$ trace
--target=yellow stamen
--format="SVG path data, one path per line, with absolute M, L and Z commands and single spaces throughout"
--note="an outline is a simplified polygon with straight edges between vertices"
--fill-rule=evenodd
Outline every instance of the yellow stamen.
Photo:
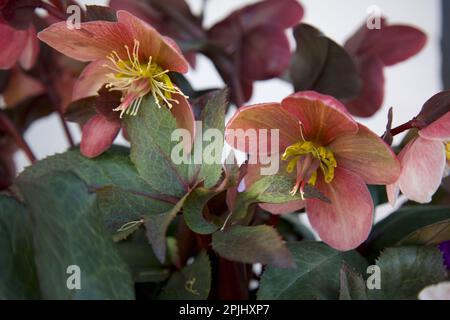
M 297 165 L 299 160 L 303 159 L 310 155 L 319 161 L 318 168 L 311 172 L 307 182 L 311 185 L 315 185 L 317 180 L 317 169 L 320 168 L 323 174 L 326 183 L 330 183 L 334 177 L 334 172 L 337 165 L 336 160 L 332 151 L 311 141 L 301 141 L 286 148 L 286 149 L 282 156 L 282 160 L 289 160 L 287 167 L 287 172 L 293 172 Z M 302 179 L 299 179 L 296 185 L 297 187 L 293 189 L 292 193 L 295 194 Z
M 187 98 L 172 82 L 168 74 L 169 70 L 164 70 L 156 63 L 152 61 L 152 56 L 148 57 L 147 63 L 141 63 L 139 57 L 139 41 L 134 40 L 134 45 L 131 52 L 127 45 L 124 46 L 126 50 L 128 60 L 123 60 L 115 50 L 106 58 L 112 63 L 103 65 L 113 71 L 107 75 L 109 81 L 105 86 L 111 91 L 122 91 L 122 96 L 121 105 L 112 110 L 121 111 L 120 118 L 125 113 L 129 115 L 136 115 L 144 96 L 150 92 L 153 96 L 157 105 L 160 109 L 164 105 L 170 109 L 174 104 L 179 104 L 178 100 L 173 98 L 172 94 L 178 94 Z
M 445 147 L 446 155 L 446 159 L 450 161 L 450 142 L 446 142 Z

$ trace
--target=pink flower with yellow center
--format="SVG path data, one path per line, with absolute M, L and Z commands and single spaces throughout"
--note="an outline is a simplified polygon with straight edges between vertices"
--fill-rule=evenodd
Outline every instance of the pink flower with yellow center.
M 450 112 L 448 112 L 438 119 L 419 131 L 417 136 L 412 139 L 407 144 L 402 150 L 398 157 L 401 162 L 402 170 L 399 180 L 387 187 L 389 201 L 394 205 L 400 191 L 409 199 L 421 203 L 426 203 L 432 201 L 432 196 L 437 190 L 445 173 L 445 168 L 450 165 Z
M 296 93 L 285 98 L 281 103 L 262 104 L 241 108 L 228 124 L 227 129 L 246 129 L 263 130 L 279 129 L 279 149 L 269 151 L 280 155 L 285 170 L 297 177 L 291 193 L 302 192 L 306 184 L 313 185 L 330 199 L 331 203 L 316 199 L 297 200 L 282 204 L 261 204 L 261 206 L 275 214 L 286 213 L 305 207 L 310 221 L 324 242 L 339 250 L 351 250 L 367 239 L 373 220 L 374 205 L 366 184 L 388 184 L 396 181 L 400 173 L 400 164 L 389 146 L 373 132 L 353 119 L 342 104 L 332 97 L 309 91 Z M 259 155 L 258 147 L 247 145 L 243 147 L 235 144 L 235 136 L 230 134 L 227 138 L 227 142 L 252 156 Z M 259 169 L 260 165 L 251 166 L 244 180 L 247 187 L 255 181 L 261 178 Z M 271 145 L 264 149 L 271 150 Z
M 111 91 L 121 92 L 120 104 L 111 107 L 115 111 L 120 112 L 120 119 L 125 115 L 137 115 L 143 98 L 147 95 L 152 95 L 158 106 L 170 108 L 179 126 L 188 129 L 192 134 L 194 129 L 194 117 L 186 96 L 172 82 L 168 72 L 186 73 L 188 69 L 188 64 L 175 43 L 170 39 L 161 35 L 151 26 L 127 12 L 120 9 L 117 13 L 117 22 L 101 21 L 94 21 L 81 23 L 80 28 L 68 29 L 65 21 L 52 25 L 38 34 L 39 39 L 64 54 L 76 60 L 92 62 L 83 71 L 73 88 L 72 101 L 95 95 L 104 86 Z M 89 157 L 97 156 L 109 147 L 121 128 L 121 122 L 102 110 L 84 125 L 81 146 L 82 153 Z

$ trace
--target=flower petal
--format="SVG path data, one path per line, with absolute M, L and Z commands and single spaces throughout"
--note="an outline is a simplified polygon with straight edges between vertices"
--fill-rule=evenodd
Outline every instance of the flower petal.
M 424 138 L 432 140 L 441 141 L 450 141 L 450 111 L 441 117 L 433 122 L 429 125 L 423 129 L 419 131 L 419 135 Z
M 355 173 L 362 177 L 367 184 L 390 184 L 395 182 L 399 178 L 401 171 L 400 163 L 391 148 L 380 138 L 366 127 L 360 124 L 358 134 L 340 136 L 333 141 L 329 146 L 334 153 L 338 165 Z
M 289 202 L 280 204 L 270 203 L 260 203 L 259 206 L 263 209 L 275 215 L 287 214 L 288 213 L 294 212 L 301 209 L 305 207 L 306 203 L 306 201 L 302 200 L 295 200 Z
M 82 23 L 80 29 L 69 29 L 65 21 L 50 25 L 49 27 L 38 33 L 38 38 L 53 48 L 66 55 L 76 60 L 83 61 L 91 61 L 101 59 L 105 59 L 114 49 L 124 59 L 128 57 L 124 46 L 127 45 L 132 50 L 134 43 L 133 35 L 129 30 L 127 26 L 121 23 L 104 21 L 94 21 Z
M 288 97 L 281 102 L 282 108 L 288 112 L 302 123 L 306 140 L 312 140 L 320 143 L 326 145 L 338 136 L 346 134 L 355 134 L 358 130 L 358 126 L 356 122 L 347 111 L 345 107 L 336 99 L 327 95 L 323 95 L 313 91 L 296 92 Z
M 256 80 L 264 80 L 279 76 L 289 65 L 291 59 L 291 55 L 289 43 L 283 29 L 266 25 L 254 29 L 245 35 L 242 48 L 242 73 L 244 77 Z M 266 45 L 270 42 L 270 46 Z
M 244 107 L 239 109 L 228 123 L 226 127 L 225 136 L 227 143 L 234 148 L 250 154 L 256 154 L 260 152 L 265 155 L 269 152 L 282 152 L 290 145 L 300 140 L 301 137 L 298 122 L 287 112 L 282 109 L 278 103 L 265 103 Z M 273 129 L 279 129 L 279 146 L 278 150 L 271 150 L 270 137 Z M 258 147 L 263 145 L 264 149 Z M 261 136 L 259 140 L 257 136 Z M 266 132 L 260 130 L 267 130 Z
M 18 67 L 13 68 L 13 69 L 7 86 L 3 93 L 3 97 L 7 108 L 13 107 L 20 103 L 28 98 L 39 95 L 45 91 L 44 86 L 39 82 L 30 76 L 21 71 L 22 70 Z
M 16 30 L 6 24 L 0 23 L 0 69 L 10 69 L 17 62 L 21 55 L 27 43 L 28 35 L 27 31 L 20 30 Z
M 104 66 L 105 64 L 109 64 L 109 60 L 101 59 L 102 60 L 97 60 L 91 63 L 85 67 L 76 82 L 73 89 L 72 98 L 73 101 L 88 97 L 97 95 L 97 93 L 103 86 L 107 81 L 107 75 L 111 73 L 111 70 Z
M 346 101 L 345 104 L 351 114 L 355 116 L 364 117 L 369 117 L 376 113 L 382 106 L 384 95 L 384 82 L 383 63 L 379 58 L 371 57 L 366 57 L 358 60 L 359 62 L 359 71 L 362 81 L 362 88 L 359 96 L 349 101 Z
M 394 207 L 398 198 L 400 192 L 399 183 L 397 182 L 394 183 L 389 185 L 386 185 L 386 191 L 388 200 L 391 206 Z
M 379 57 L 382 61 L 384 65 L 389 66 L 404 61 L 418 53 L 425 46 L 427 39 L 426 34 L 414 27 L 403 25 L 392 25 L 388 26 L 384 26 L 379 30 L 374 29 L 368 32 L 366 39 L 362 44 L 359 50 L 365 54 Z
M 93 117 L 83 126 L 81 143 L 80 146 L 80 150 L 83 155 L 90 158 L 93 158 L 99 155 L 108 149 L 111 145 L 119 132 L 122 124 L 118 121 L 111 121 L 107 120 L 104 116 L 98 114 Z
M 171 107 L 171 112 L 175 118 L 177 123 L 177 127 L 187 129 L 190 133 L 192 139 L 189 145 L 184 146 L 186 152 L 190 152 L 192 147 L 193 142 L 195 137 L 195 119 L 194 114 L 192 108 L 190 104 L 184 96 L 178 94 L 174 94 L 173 97 L 175 99 L 180 103 L 178 104 L 174 104 L 172 108 Z
M 446 163 L 445 152 L 445 148 L 443 142 L 430 140 L 419 137 L 408 143 L 402 151 L 399 156 L 402 166 L 402 172 L 399 181 L 400 191 L 409 199 L 421 203 L 426 203 L 431 201 L 433 195 L 439 187 L 443 176 Z
M 325 183 L 323 179 L 318 179 L 316 187 L 322 192 L 331 200 L 331 204 L 325 202 L 317 199 L 307 199 L 306 210 L 312 226 L 318 233 L 322 240 L 333 248 L 344 251 L 353 249 L 366 240 L 370 231 L 372 225 L 374 208 L 372 198 L 364 181 L 357 175 L 343 168 L 337 167 L 333 181 L 329 184 Z
M 298 1 L 292 0 L 267 0 L 259 2 L 255 4 L 249 5 L 237 11 L 231 16 L 228 19 L 239 17 L 239 23 L 244 30 L 248 30 L 263 25 L 268 25 L 277 26 L 285 29 L 293 26 L 299 22 L 303 17 L 304 11 Z
M 155 29 L 145 22 L 126 11 L 120 10 L 117 13 L 117 18 L 119 23 L 124 24 L 132 35 L 132 37 L 140 42 L 140 47 L 142 58 L 147 59 L 151 56 L 156 60 L 156 63 L 164 69 L 181 73 L 184 73 L 188 71 L 188 63 L 181 53 L 181 51 L 173 40 L 163 36 Z
M 27 70 L 31 68 L 34 64 L 36 61 L 39 51 L 39 44 L 38 40 L 34 26 L 31 26 L 27 31 L 27 39 L 25 47 L 20 57 L 20 63 L 23 68 Z

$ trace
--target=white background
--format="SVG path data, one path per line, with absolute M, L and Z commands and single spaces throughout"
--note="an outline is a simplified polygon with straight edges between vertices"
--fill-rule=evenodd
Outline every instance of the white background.
M 317 27 L 328 36 L 337 42 L 342 44 L 351 34 L 365 22 L 367 9 L 372 5 L 378 6 L 390 23 L 412 24 L 423 30 L 428 36 L 428 42 L 424 50 L 419 54 L 406 62 L 385 69 L 386 91 L 383 107 L 376 115 L 368 120 L 359 119 L 377 133 L 382 135 L 386 122 L 387 108 L 394 106 L 394 126 L 402 123 L 408 120 L 417 113 L 423 103 L 434 94 L 441 90 L 440 70 L 441 66 L 440 43 L 441 15 L 440 0 L 434 0 L 312 0 L 301 0 L 305 12 L 304 21 Z M 35 122 L 28 131 L 25 138 L 39 159 L 56 153 L 63 152 L 68 146 L 57 116 L 53 115 Z M 249 104 L 262 102 L 279 101 L 292 92 L 291 85 L 276 79 L 263 82 L 258 82 L 255 87 L 254 94 Z M 198 89 L 219 86 L 223 84 L 220 78 L 212 65 L 206 58 L 199 56 L 196 70 L 191 70 L 188 75 L 194 87 Z M 253 0 L 209 0 L 206 7 L 205 26 L 211 26 L 237 8 L 246 4 L 257 2 Z M 20 170 L 29 163 L 20 151 L 16 156 L 17 165 Z M 194 12 L 198 12 L 201 6 L 202 0 L 187 0 Z M 70 127 L 77 143 L 80 139 L 80 131 L 76 125 L 71 124 Z M 107 1 L 82 1 L 88 4 L 105 4 Z M 123 139 L 119 136 L 118 143 L 124 143 Z

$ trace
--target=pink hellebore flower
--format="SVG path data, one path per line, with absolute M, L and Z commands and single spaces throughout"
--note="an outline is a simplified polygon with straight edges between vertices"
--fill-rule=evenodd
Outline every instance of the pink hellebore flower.
M 406 60 L 419 52 L 425 46 L 427 38 L 423 32 L 413 27 L 404 25 L 387 25 L 386 21 L 383 17 L 381 20 L 381 29 L 368 29 L 366 23 L 350 38 L 346 42 L 344 47 L 353 58 L 356 64 L 362 80 L 362 87 L 360 95 L 357 97 L 345 102 L 345 104 L 351 114 L 355 116 L 365 117 L 369 117 L 376 113 L 382 106 L 384 95 L 384 77 L 383 68 L 386 66 L 391 66 Z
M 289 42 L 284 30 L 297 24 L 302 19 L 304 10 L 297 0 L 265 0 L 245 7 L 235 12 L 215 25 L 207 32 L 212 43 L 223 48 L 232 59 L 238 70 L 228 70 L 240 74 L 241 85 L 245 101 L 249 100 L 252 94 L 253 81 L 264 80 L 279 76 L 289 65 L 291 58 Z
M 177 46 L 171 39 L 162 36 L 151 26 L 127 12 L 120 9 L 117 13 L 117 22 L 97 21 L 81 23 L 80 29 L 68 29 L 65 21 L 54 24 L 37 34 L 40 39 L 55 49 L 72 58 L 81 61 L 92 61 L 83 71 L 75 85 L 72 98 L 74 100 L 96 95 L 99 89 L 105 86 L 111 91 L 117 91 L 121 93 L 121 103 L 112 110 L 120 112 L 120 119 L 124 115 L 136 115 L 143 99 L 147 94 L 151 94 L 159 107 L 165 106 L 171 110 L 179 126 L 188 129 L 193 135 L 194 125 L 194 117 L 190 106 L 182 92 L 172 82 L 168 73 L 173 72 L 185 73 L 188 69 L 188 64 Z M 85 156 L 94 157 L 105 151 L 112 143 L 121 128 L 121 123 L 118 119 L 113 120 L 102 111 L 90 119 L 83 127 L 83 134 L 80 149 Z
M 11 69 L 18 61 L 24 69 L 30 69 L 36 61 L 39 50 L 39 44 L 36 36 L 36 32 L 34 26 L 30 26 L 27 30 L 17 30 L 1 21 L 0 22 L 0 69 Z
M 331 204 L 318 199 L 307 199 L 280 204 L 266 204 L 265 208 L 275 213 L 289 212 L 305 207 L 311 224 L 318 232 L 323 241 L 335 248 L 341 250 L 353 249 L 366 240 L 372 225 L 374 206 L 366 184 L 389 184 L 396 180 L 400 173 L 400 164 L 391 149 L 374 133 L 353 119 L 342 104 L 332 97 L 311 91 L 293 93 L 280 103 L 271 103 L 255 105 L 241 108 L 228 124 L 226 129 L 253 129 L 258 132 L 262 129 L 279 129 L 279 150 L 270 151 L 279 154 L 286 165 L 287 173 L 291 172 L 297 177 L 292 193 L 301 192 L 307 183 L 313 185 L 331 200 Z M 242 151 L 250 153 L 250 156 L 258 154 L 258 149 L 253 146 L 238 146 Z M 250 170 L 254 172 L 244 178 L 247 185 L 258 179 L 255 175 L 255 170 Z M 234 135 L 228 134 L 227 141 L 231 146 L 236 147 Z
M 426 203 L 432 201 L 432 196 L 440 186 L 446 166 L 450 166 L 450 112 L 448 112 L 441 117 L 419 131 L 417 137 L 415 137 L 403 148 L 398 157 L 401 162 L 402 170 L 400 177 L 396 183 L 387 186 L 389 200 L 394 206 L 400 190 L 408 199 L 421 203 Z

